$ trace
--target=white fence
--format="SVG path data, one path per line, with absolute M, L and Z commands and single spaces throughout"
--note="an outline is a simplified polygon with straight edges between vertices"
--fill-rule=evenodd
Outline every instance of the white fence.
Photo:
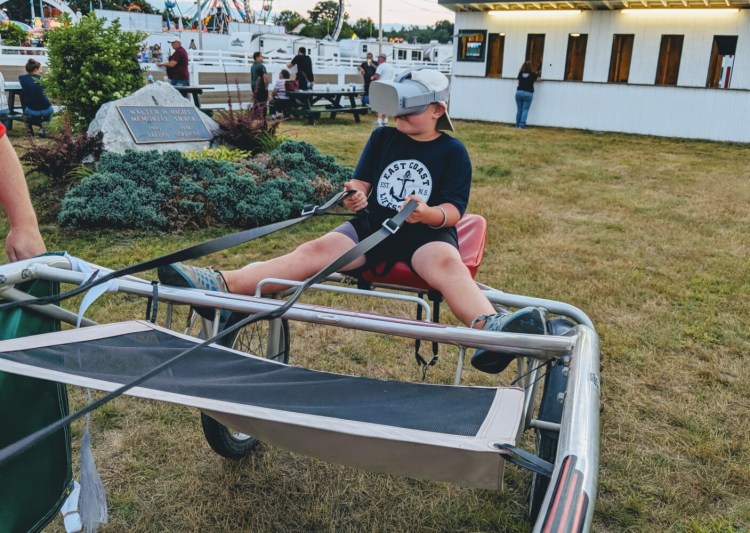
M 47 52 L 46 48 L 36 47 L 4 46 L 0 45 L 0 66 L 24 66 L 30 58 L 34 58 L 43 65 L 47 65 Z

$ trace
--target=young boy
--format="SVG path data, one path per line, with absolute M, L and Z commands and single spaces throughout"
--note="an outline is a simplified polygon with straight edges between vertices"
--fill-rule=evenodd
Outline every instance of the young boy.
M 473 280 L 459 253 L 455 226 L 466 210 L 471 185 L 471 162 L 463 143 L 439 130 L 453 128 L 447 113 L 447 101 L 434 101 L 424 108 L 420 106 L 415 113 L 396 116 L 396 128 L 378 128 L 370 136 L 351 179 L 343 188 L 354 192 L 344 200 L 343 205 L 358 215 L 326 235 L 301 245 L 291 253 L 265 262 L 255 263 L 238 270 L 220 272 L 178 264 L 160 268 L 159 279 L 168 284 L 253 295 L 258 281 L 270 277 L 302 281 L 312 276 L 379 228 L 384 220 L 395 215 L 402 205 L 412 199 L 419 204 L 395 235 L 390 236 L 363 257 L 359 257 L 343 270 L 351 270 L 382 261 L 405 260 L 419 276 L 442 294 L 453 312 L 464 324 L 489 330 L 544 334 L 544 311 L 536 308 L 525 308 L 513 314 L 497 312 Z M 413 70 L 406 79 L 397 78 L 397 83 L 408 79 L 421 85 L 426 95 L 447 94 L 448 79 L 435 69 Z M 476 368 L 491 373 L 500 372 L 513 360 L 513 356 L 478 349 L 471 361 Z M 279 285 L 264 285 L 264 291 L 272 293 L 287 288 Z

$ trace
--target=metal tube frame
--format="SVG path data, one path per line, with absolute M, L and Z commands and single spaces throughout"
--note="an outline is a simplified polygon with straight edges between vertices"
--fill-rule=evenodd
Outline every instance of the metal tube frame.
M 493 332 L 387 316 L 300 304 L 295 305 L 284 315 L 287 319 L 328 325 L 456 345 L 460 349 L 455 382 L 459 382 L 466 347 L 481 348 L 526 356 L 526 369 L 532 369 L 523 381 L 526 392 L 526 415 L 520 433 L 530 428 L 559 429 L 558 451 L 551 480 L 533 531 L 540 532 L 555 524 L 555 510 L 559 508 L 560 492 L 568 491 L 564 496 L 574 502 L 587 502 L 581 521 L 581 532 L 590 530 L 596 496 L 599 458 L 600 359 L 598 337 L 589 318 L 579 309 L 561 302 L 510 294 L 480 285 L 493 304 L 516 307 L 532 305 L 545 307 L 548 311 L 571 318 L 579 324 L 561 336 L 546 336 Z M 70 262 L 61 256 L 46 256 L 0 266 L 0 298 L 19 300 L 29 298 L 12 287 L 17 283 L 37 278 L 80 285 L 89 278 L 88 274 L 70 271 Z M 213 326 L 214 332 L 218 327 L 219 310 L 239 311 L 248 314 L 272 310 L 283 303 L 279 300 L 164 286 L 159 286 L 159 298 L 168 304 L 167 316 L 171 320 L 171 305 L 178 304 L 217 308 L 217 314 Z M 559 426 L 534 419 L 531 415 L 536 402 L 539 369 L 531 367 L 551 358 L 566 360 L 569 368 L 561 422 Z M 117 281 L 117 291 L 148 297 L 153 295 L 152 284 L 129 275 Z M 44 305 L 34 309 L 66 321 L 75 321 L 76 314 L 53 305 Z M 572 493 L 566 481 L 571 463 L 579 477 L 578 492 Z M 525 367 L 521 362 L 519 372 Z M 204 332 L 209 330 L 204 323 Z

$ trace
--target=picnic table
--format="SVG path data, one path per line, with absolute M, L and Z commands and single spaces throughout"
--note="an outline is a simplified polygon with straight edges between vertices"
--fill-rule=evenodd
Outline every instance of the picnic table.
M 193 101 L 196 107 L 199 109 L 201 108 L 200 97 L 204 90 L 215 89 L 211 86 L 175 86 L 174 88 L 178 90 L 185 98 L 189 99 L 192 94 Z
M 293 101 L 292 111 L 307 117 L 310 124 L 314 124 L 315 118 L 319 117 L 321 113 L 330 113 L 330 118 L 334 119 L 338 113 L 353 113 L 355 122 L 360 123 L 360 115 L 368 114 L 370 107 L 363 105 L 357 105 L 356 98 L 365 95 L 363 90 L 348 89 L 323 90 L 319 89 L 310 90 L 286 91 L 286 95 Z M 324 106 L 313 107 L 320 102 L 324 102 Z M 342 99 L 345 103 L 348 99 L 348 105 L 342 104 Z
M 2 117 L 8 130 L 12 130 L 13 120 L 24 120 L 23 115 L 23 110 L 20 104 L 22 90 L 20 82 L 5 82 L 5 89 L 8 95 L 7 99 L 9 112 L 7 117 Z M 19 108 L 16 110 L 16 99 L 17 95 L 19 100 Z

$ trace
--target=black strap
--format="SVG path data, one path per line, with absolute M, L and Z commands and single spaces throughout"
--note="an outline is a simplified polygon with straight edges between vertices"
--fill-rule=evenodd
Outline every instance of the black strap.
M 113 279 L 166 265 L 198 258 L 209 254 L 227 249 L 275 232 L 301 222 L 312 216 L 325 214 L 354 191 L 342 191 L 320 206 L 308 206 L 304 208 L 300 217 L 263 226 L 225 236 L 195 245 L 152 259 L 123 268 L 97 278 L 98 271 L 94 272 L 89 280 L 73 290 L 54 296 L 5 303 L 0 305 L 0 311 L 8 309 L 59 302 L 88 290 L 95 286 Z
M 0 450 L 0 465 L 74 421 L 151 378 L 190 354 L 252 323 L 262 319 L 270 320 L 281 317 L 299 298 L 304 291 L 312 285 L 318 283 L 368 251 L 399 229 L 402 224 L 418 205 L 416 201 L 409 201 L 396 216 L 385 221 L 380 229 L 365 239 L 310 278 L 301 286 L 296 289 L 290 299 L 276 309 L 251 315 L 220 332 L 216 335 L 180 353 L 130 382 L 89 404 L 80 410 L 56 421 L 24 438 Z

